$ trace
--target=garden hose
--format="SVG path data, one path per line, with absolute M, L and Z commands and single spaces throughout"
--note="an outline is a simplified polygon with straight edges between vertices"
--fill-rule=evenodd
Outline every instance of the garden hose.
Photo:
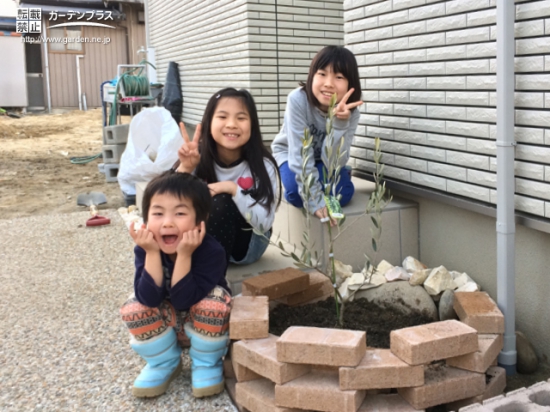
M 149 96 L 149 80 L 146 75 L 143 75 L 144 68 L 135 68 L 130 70 L 129 70 L 121 75 L 116 84 L 115 95 L 109 118 L 109 125 L 116 125 L 118 97 L 121 82 L 124 86 L 125 96 Z M 142 60 L 139 64 L 148 64 L 156 69 L 156 67 L 146 60 Z
M 146 76 L 134 75 L 123 75 L 120 80 L 123 84 L 126 96 L 149 96 L 149 81 Z
M 71 157 L 69 161 L 73 164 L 86 164 L 100 157 L 102 157 L 102 153 L 97 153 L 99 154 L 89 156 L 77 157 Z

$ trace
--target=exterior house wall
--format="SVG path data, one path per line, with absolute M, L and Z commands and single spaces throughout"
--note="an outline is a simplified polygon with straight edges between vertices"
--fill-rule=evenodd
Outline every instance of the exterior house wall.
M 343 4 L 341 0 L 318 1 L 266 0 L 256 4 L 250 1 L 248 7 L 252 15 L 249 20 L 250 36 L 250 55 L 252 59 L 251 74 L 252 78 L 250 90 L 257 102 L 264 141 L 271 142 L 282 126 L 287 96 L 292 90 L 299 86 L 299 82 L 306 82 L 311 60 L 321 48 L 327 45 L 343 45 Z
M 248 49 L 247 5 L 245 0 L 231 1 L 225 0 L 213 2 L 197 1 L 181 2 L 174 0 L 168 1 L 149 1 L 150 46 L 155 48 L 158 81 L 165 82 L 169 61 L 176 61 L 179 65 L 184 106 L 183 121 L 190 124 L 200 123 L 207 100 L 215 91 L 230 85 L 237 88 L 250 88 L 250 60 Z
M 48 56 L 50 73 L 50 82 L 52 107 L 78 107 L 78 88 L 76 68 L 76 55 L 85 56 L 80 60 L 81 82 L 82 92 L 86 94 L 86 103 L 89 108 L 102 106 L 102 99 L 100 93 L 100 87 L 103 82 L 114 78 L 117 74 L 117 65 L 132 63 L 137 64 L 146 56 L 137 54 L 138 49 L 145 45 L 145 25 L 137 22 L 137 11 L 141 5 L 134 6 L 124 5 L 127 20 L 109 25 L 116 25 L 116 29 L 87 26 L 83 26 L 82 37 L 89 38 L 110 38 L 110 44 L 94 43 L 84 43 L 82 53 L 71 53 L 49 52 Z M 50 24 L 47 20 L 42 23 L 44 27 Z
M 345 42 L 358 58 L 366 103 L 352 151 L 353 165 L 359 169 L 371 170 L 373 137 L 381 137 L 387 177 L 412 184 L 491 204 L 496 202 L 496 0 L 346 0 L 344 4 Z M 546 0 L 525 2 L 516 1 L 516 129 L 516 210 L 550 218 L 550 67 L 550 2 Z
M 372 145 L 375 137 L 380 137 L 386 178 L 467 201 L 478 201 L 494 207 L 496 196 L 496 0 L 344 0 L 345 43 L 357 56 L 364 89 L 361 120 L 351 152 L 351 163 L 357 170 L 372 171 Z M 550 0 L 516 1 L 516 93 L 515 97 L 516 181 L 516 210 L 544 219 L 550 217 L 550 81 Z M 443 265 L 452 270 L 467 272 L 493 296 L 497 298 L 496 261 L 496 219 L 428 198 L 392 190 L 394 195 L 409 198 L 419 203 L 420 259 L 430 267 Z M 544 322 L 550 312 L 550 304 L 546 296 L 549 259 L 550 235 L 518 224 L 516 230 L 516 313 L 517 329 L 525 332 L 540 356 L 548 362 L 550 333 Z
M 137 51 L 146 48 L 146 44 L 145 23 L 138 23 L 138 11 L 143 11 L 143 7 L 133 7 L 124 3 L 123 8 L 124 13 L 126 16 L 126 20 L 120 23 L 128 27 L 128 55 L 130 64 L 137 64 L 145 58 L 145 54 L 138 54 Z
M 85 56 L 80 60 L 80 71 L 82 92 L 86 94 L 86 100 L 88 108 L 101 106 L 100 86 L 102 82 L 116 77 L 118 64 L 127 64 L 128 53 L 126 42 L 126 28 L 109 29 L 98 27 L 83 27 L 82 37 L 95 37 L 102 38 L 109 37 L 112 41 L 107 45 L 96 43 L 84 43 L 82 53 L 69 53 L 49 52 L 50 78 L 50 83 L 52 102 L 52 107 L 78 107 L 78 86 L 76 68 L 76 56 L 81 55 Z
M 169 60 L 179 64 L 184 103 L 182 120 L 192 126 L 200 122 L 208 98 L 216 91 L 224 87 L 246 88 L 252 93 L 257 104 L 264 141 L 270 141 L 280 129 L 287 94 L 298 85 L 298 81 L 305 81 L 311 59 L 320 48 L 327 44 L 343 44 L 342 1 L 303 1 L 281 0 L 196 1 L 186 2 L 150 0 L 148 21 L 150 29 L 150 46 L 155 48 L 159 82 L 165 80 Z
M 24 107 L 28 106 L 26 71 L 25 50 L 25 46 L 20 35 L 5 35 L 1 32 L 0 37 L 0 49 L 3 55 L 7 57 L 2 64 L 2 75 L 0 75 L 0 107 Z

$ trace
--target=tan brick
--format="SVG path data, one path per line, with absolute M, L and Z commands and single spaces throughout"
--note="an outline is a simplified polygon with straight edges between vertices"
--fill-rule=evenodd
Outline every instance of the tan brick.
M 279 362 L 277 359 L 277 349 L 276 344 L 278 337 L 270 334 L 268 338 L 252 340 L 243 340 L 234 343 L 232 355 L 238 363 L 246 367 L 260 375 L 278 384 L 283 384 L 305 374 L 309 373 L 312 368 L 308 365 L 302 365 Z
M 278 299 L 307 289 L 309 285 L 309 275 L 306 273 L 294 268 L 286 268 L 263 274 L 247 279 L 242 282 L 242 296 L 267 296 L 271 300 Z
M 293 326 L 288 328 L 277 341 L 277 360 L 283 362 L 305 364 L 314 364 L 334 366 L 357 366 L 365 354 L 366 342 L 366 333 L 361 331 L 308 327 Z
M 258 296 L 254 297 L 246 296 L 237 296 L 233 298 L 229 329 L 230 339 L 236 340 L 245 339 L 255 339 L 268 337 L 269 333 L 269 319 L 268 298 L 265 296 Z
M 479 348 L 477 352 L 472 353 L 456 357 L 446 359 L 447 365 L 472 371 L 474 372 L 485 373 L 497 357 L 503 346 L 503 335 L 499 335 L 479 334 L 478 337 Z
M 366 392 L 358 390 L 342 391 L 339 388 L 338 375 L 337 373 L 315 371 L 282 385 L 275 385 L 275 400 L 277 405 L 293 408 L 306 409 L 329 412 L 356 412 L 365 397 Z
M 500 395 L 503 393 L 506 386 L 506 373 L 504 368 L 492 366 L 486 371 L 486 388 L 483 394 L 470 398 L 446 404 L 447 411 L 457 411 L 461 408 L 470 405 L 483 402 L 483 401 Z
M 374 396 L 367 396 L 357 412 L 424 412 L 424 409 L 420 410 L 415 409 L 398 394 L 389 394 L 383 395 L 379 394 Z
M 504 334 L 504 316 L 492 298 L 485 292 L 456 292 L 453 307 L 460 320 L 466 324 L 476 329 L 479 333 L 490 334 Z
M 420 409 L 451 402 L 479 395 L 485 390 L 485 374 L 476 373 L 449 367 L 445 365 L 426 367 L 425 376 L 425 385 L 413 388 L 401 388 L 397 389 L 399 394 L 415 408 Z
M 329 278 L 320 272 L 314 270 L 314 271 L 308 273 L 309 277 L 309 284 L 308 289 L 279 298 L 278 301 L 287 305 L 292 306 L 300 305 L 325 296 L 332 294 L 334 290 L 331 282 Z
M 233 368 L 232 360 L 228 357 L 227 356 L 224 360 L 223 364 L 224 372 L 224 377 L 226 378 L 235 379 L 236 377 L 235 372 Z
M 232 366 L 235 377 L 238 382 L 243 382 L 253 380 L 260 379 L 263 377 L 246 367 L 238 363 L 235 359 L 233 355 L 234 349 L 234 344 L 231 347 L 231 358 Z
M 461 355 L 474 352 L 478 350 L 478 342 L 476 330 L 456 320 L 448 320 L 396 330 L 390 333 L 390 348 L 393 354 L 409 364 L 414 365 L 424 364 L 433 361 Z
M 233 367 L 236 379 L 239 382 L 244 382 L 253 380 L 260 379 L 263 377 L 261 376 L 249 369 L 233 361 Z
M 250 412 L 305 412 L 305 411 L 292 408 L 280 407 L 275 404 L 275 384 L 267 379 L 259 379 L 254 381 L 244 382 L 240 382 L 236 384 L 236 401 Z
M 339 373 L 339 366 L 323 365 L 313 364 L 309 366 L 311 366 L 312 370 L 324 372 Z
M 236 380 L 231 378 L 227 378 L 229 379 L 225 379 L 225 387 L 228 394 L 236 408 L 237 408 L 238 412 L 248 412 L 245 408 L 236 401 Z
M 339 368 L 340 389 L 344 390 L 359 389 L 377 389 L 420 386 L 424 384 L 424 366 L 411 366 L 401 360 L 388 349 L 369 349 L 358 366 L 354 368 L 346 367 Z

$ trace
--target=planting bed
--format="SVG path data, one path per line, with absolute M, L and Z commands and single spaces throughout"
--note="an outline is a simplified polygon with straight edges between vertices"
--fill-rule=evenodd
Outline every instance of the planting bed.
M 397 329 L 429 323 L 433 321 L 429 314 L 409 307 L 411 313 L 404 317 L 402 311 L 393 306 L 382 306 L 363 298 L 346 304 L 344 315 L 344 329 L 365 331 L 367 335 L 367 346 L 377 348 L 390 348 L 390 332 Z M 339 328 L 336 316 L 334 298 L 330 297 L 326 300 L 295 307 L 280 304 L 270 312 L 269 321 L 269 332 L 280 337 L 289 326 L 305 326 L 335 328 Z M 405 302 L 401 302 L 403 306 L 407 306 Z
M 231 361 L 226 363 L 227 388 L 241 411 L 290 411 L 309 410 L 333 412 L 400 411 L 451 411 L 502 394 L 506 383 L 504 369 L 495 366 L 498 353 L 502 347 L 503 316 L 489 296 L 483 292 L 463 292 L 456 296 L 454 308 L 461 319 L 432 322 L 433 317 L 399 301 L 411 313 L 406 315 L 398 308 L 374 303 L 364 298 L 346 304 L 343 329 L 338 328 L 335 312 L 335 304 L 318 273 L 309 272 L 309 286 L 289 287 L 296 280 L 292 275 L 303 277 L 303 272 L 289 268 L 257 276 L 254 280 L 243 282 L 243 296 L 235 298 L 230 327 L 244 332 L 234 336 Z M 280 301 L 297 301 L 304 298 L 293 308 Z M 283 289 L 291 295 L 280 296 Z M 272 310 L 268 314 L 267 300 Z

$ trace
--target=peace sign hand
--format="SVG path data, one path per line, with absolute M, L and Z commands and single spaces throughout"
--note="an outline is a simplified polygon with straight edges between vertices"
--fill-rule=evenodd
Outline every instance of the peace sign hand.
M 347 101 L 351 95 L 354 91 L 354 88 L 351 88 L 344 96 L 334 109 L 335 116 L 339 119 L 346 120 L 350 117 L 351 109 L 359 106 L 363 104 L 363 101 L 354 102 L 354 103 L 347 104 Z
M 201 124 L 198 124 L 195 130 L 194 136 L 191 142 L 189 138 L 183 122 L 180 122 L 180 129 L 184 142 L 178 150 L 178 157 L 180 161 L 180 164 L 177 169 L 178 172 L 183 172 L 192 173 L 197 166 L 200 160 L 200 156 L 198 148 L 201 132 Z

